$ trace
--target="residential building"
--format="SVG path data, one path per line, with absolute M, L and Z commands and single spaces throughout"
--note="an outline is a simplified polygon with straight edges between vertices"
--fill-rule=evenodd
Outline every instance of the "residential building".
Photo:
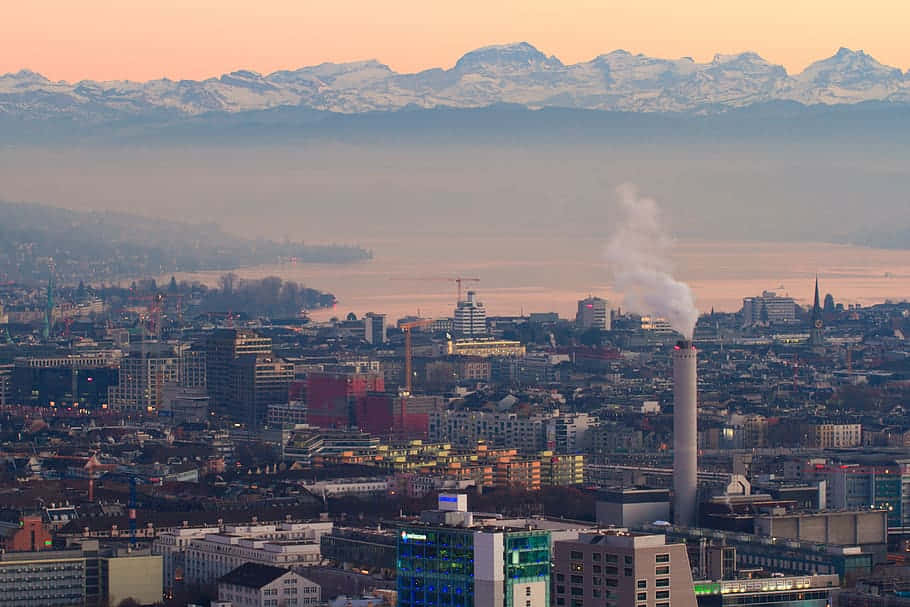
M 590 296 L 586 298 L 578 301 L 578 307 L 576 317 L 576 324 L 579 328 L 586 329 L 596 329 L 608 331 L 611 329 L 611 313 L 608 300 L 597 297 Z
M 246 563 L 218 578 L 218 600 L 240 607 L 294 607 L 304 605 L 315 605 L 321 602 L 320 588 L 316 583 L 289 569 L 254 563 Z
M 827 449 L 848 448 L 857 447 L 862 445 L 862 428 L 861 424 L 839 424 L 824 423 L 810 425 L 806 432 L 809 438 L 809 443 L 807 446 Z
M 156 342 L 142 344 L 132 347 L 128 355 L 121 359 L 120 364 L 118 385 L 109 387 L 108 402 L 113 409 L 125 411 L 156 411 L 161 407 L 163 390 L 167 384 L 178 384 L 179 374 L 178 358 L 172 346 Z
M 610 607 L 696 607 L 692 575 L 685 543 L 667 543 L 664 534 L 633 533 L 623 529 L 591 533 L 584 533 L 576 540 L 555 542 L 554 557 L 553 604 L 557 607 L 584 607 L 590 605 L 604 605 Z
M 524 416 L 514 413 L 497 413 L 484 411 L 450 410 L 442 410 L 429 413 L 429 440 L 436 442 L 449 442 L 458 447 L 474 448 L 479 441 L 486 441 L 496 447 L 513 448 L 523 451 L 538 452 L 548 449 L 548 428 L 551 420 L 550 416 L 538 415 Z
M 468 291 L 465 300 L 459 301 L 454 312 L 453 331 L 457 337 L 472 337 L 487 335 L 486 318 L 486 312 L 483 304 L 476 299 L 476 295 L 474 291 Z
M 523 357 L 526 353 L 526 347 L 518 341 L 487 338 L 485 339 L 465 339 L 449 340 L 448 345 L 448 355 L 480 358 L 499 357 Z
M 794 323 L 796 319 L 796 302 L 791 296 L 778 296 L 775 292 L 765 291 L 760 296 L 748 297 L 744 298 L 742 310 L 743 326 L 750 326 L 762 323 Z

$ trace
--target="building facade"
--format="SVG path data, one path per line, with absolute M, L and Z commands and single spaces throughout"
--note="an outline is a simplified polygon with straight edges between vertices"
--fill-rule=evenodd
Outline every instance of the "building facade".
M 486 319 L 486 311 L 483 304 L 476 299 L 476 295 L 474 291 L 468 291 L 466 299 L 458 302 L 454 312 L 453 331 L 456 336 L 465 337 L 470 337 L 483 336 L 487 334 Z
M 579 328 L 586 329 L 596 329 L 608 331 L 611 329 L 611 316 L 608 300 L 597 297 L 589 296 L 589 297 L 578 301 L 578 305 L 576 317 L 576 324 Z

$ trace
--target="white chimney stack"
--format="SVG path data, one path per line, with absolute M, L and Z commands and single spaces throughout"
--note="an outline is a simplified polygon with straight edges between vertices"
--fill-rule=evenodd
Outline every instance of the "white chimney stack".
M 683 526 L 695 526 L 697 507 L 697 400 L 696 347 L 689 341 L 679 341 L 674 348 L 673 355 L 674 399 L 674 434 L 673 438 L 674 458 L 674 523 Z

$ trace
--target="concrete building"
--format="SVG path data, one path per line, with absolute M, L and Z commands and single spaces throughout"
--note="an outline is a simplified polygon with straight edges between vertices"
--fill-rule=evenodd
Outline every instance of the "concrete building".
M 862 445 L 862 428 L 861 424 L 835 424 L 826 423 L 822 424 L 814 424 L 808 427 L 806 433 L 809 438 L 809 444 L 806 446 L 826 449 L 847 448 L 857 447 Z
M 460 339 L 448 341 L 447 350 L 449 355 L 457 356 L 486 358 L 491 357 L 523 357 L 526 353 L 526 347 L 518 341 L 495 339 Z
M 699 607 L 720 607 L 748 605 L 765 605 L 779 607 L 830 607 L 840 586 L 840 581 L 837 575 L 813 575 L 790 577 L 766 577 L 751 579 L 696 581 L 694 587 Z
M 86 604 L 86 563 L 82 551 L 77 549 L 36 552 L 8 552 L 0 553 L 0 607 L 51 607 L 75 605 L 81 606 Z
M 762 536 L 791 539 L 829 545 L 859 546 L 866 552 L 878 554 L 883 561 L 887 549 L 888 537 L 887 510 L 864 510 L 854 511 L 838 511 L 803 513 L 790 513 L 782 512 L 756 515 L 754 521 L 755 534 Z
M 453 330 L 456 336 L 463 337 L 470 337 L 483 336 L 487 334 L 486 321 L 486 312 L 483 304 L 476 299 L 476 295 L 474 291 L 468 291 L 466 299 L 458 302 L 454 313 Z
M 422 513 L 420 522 L 402 527 L 398 541 L 397 590 L 399 607 L 421 607 L 427 605 L 445 605 L 469 607 L 549 607 L 550 589 L 550 531 L 511 527 L 504 521 L 487 520 L 475 523 L 472 513 L 468 512 L 465 495 L 439 495 L 439 509 Z
M 295 376 L 293 364 L 273 355 L 253 354 L 243 354 L 236 357 L 232 364 L 232 396 L 230 404 L 230 413 L 232 418 L 242 423 L 250 430 L 257 430 L 263 427 L 266 421 L 269 405 L 287 403 L 289 399 L 289 387 Z
M 631 487 L 618 487 L 603 491 L 598 497 L 595 503 L 596 519 L 599 525 L 634 528 L 659 521 L 667 521 L 670 517 L 670 492 L 666 489 L 655 489 Z
M 222 410 L 229 405 L 233 390 L 232 375 L 232 369 L 235 359 L 244 354 L 270 355 L 272 351 L 271 338 L 261 337 L 252 331 L 241 329 L 226 328 L 215 330 L 205 338 L 205 356 L 207 388 L 212 401 L 212 405 L 216 408 Z
M 246 562 L 218 579 L 218 600 L 239 607 L 294 607 L 304 605 L 315 605 L 320 603 L 321 597 L 320 587 L 314 582 L 293 571 L 284 568 Z
M 186 571 L 186 552 L 192 540 L 203 539 L 208 535 L 219 533 L 220 529 L 216 527 L 197 527 L 193 528 L 179 528 L 159 533 L 152 545 L 152 553 L 162 557 L 163 579 L 163 587 L 165 594 L 170 594 L 181 584 L 185 581 Z
M 374 345 L 387 343 L 387 336 L 386 329 L 387 323 L 385 314 L 378 314 L 370 312 L 365 315 L 363 319 L 364 327 L 364 339 L 369 343 Z
M 177 384 L 179 379 L 179 367 L 178 358 L 171 345 L 154 342 L 134 346 L 120 362 L 119 379 L 118 385 L 109 387 L 108 403 L 113 409 L 125 411 L 156 411 L 161 407 L 163 389 L 169 384 Z
M 228 526 L 222 531 L 191 539 L 186 547 L 184 558 L 186 583 L 190 585 L 202 585 L 214 583 L 222 576 L 245 563 L 254 563 L 287 568 L 312 565 L 320 561 L 320 536 L 331 532 L 332 522 L 313 523 L 289 523 L 261 525 Z
M 578 305 L 576 317 L 576 324 L 579 328 L 586 329 L 596 329 L 608 331 L 611 329 L 611 314 L 608 300 L 597 297 L 589 296 L 589 297 L 578 301 Z
M 657 607 L 695 607 L 696 603 L 690 566 L 685 544 L 667 544 L 665 535 L 632 533 L 625 530 L 609 531 L 583 534 L 576 540 L 555 542 L 554 558 L 553 603 L 556 607 L 584 607 L 588 605 Z
M 432 442 L 449 442 L 457 447 L 474 448 L 479 441 L 486 441 L 497 447 L 512 448 L 524 451 L 542 451 L 548 449 L 548 428 L 551 421 L 550 417 L 542 415 L 523 416 L 513 413 L 495 413 L 483 411 L 464 411 L 442 410 L 429 413 L 428 439 Z
M 589 432 L 596 422 L 596 418 L 587 413 L 568 413 L 559 415 L 552 419 L 551 425 L 553 437 L 553 448 L 557 453 L 568 454 L 584 452 L 590 447 L 591 439 Z
M 779 323 L 794 323 L 796 319 L 796 302 L 792 297 L 784 296 L 778 296 L 775 292 L 765 291 L 759 296 L 743 298 L 742 316 L 744 326 L 751 326 L 762 322 Z

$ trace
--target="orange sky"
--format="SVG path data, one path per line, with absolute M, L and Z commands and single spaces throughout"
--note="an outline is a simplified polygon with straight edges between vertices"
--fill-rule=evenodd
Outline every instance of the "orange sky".
M 905 29 L 910 20 L 910 3 L 906 0 L 654 0 L 228 0 L 10 0 L 0 10 L 0 73 L 30 68 L 56 80 L 103 79 L 202 78 L 241 68 L 265 72 L 323 62 L 376 58 L 400 71 L 414 71 L 428 67 L 450 67 L 464 51 L 488 44 L 525 40 L 567 62 L 583 61 L 616 48 L 666 57 L 690 56 L 705 61 L 717 52 L 753 51 L 796 72 L 815 59 L 829 56 L 840 46 L 864 49 L 884 63 L 907 69 L 910 65 L 910 46 Z

